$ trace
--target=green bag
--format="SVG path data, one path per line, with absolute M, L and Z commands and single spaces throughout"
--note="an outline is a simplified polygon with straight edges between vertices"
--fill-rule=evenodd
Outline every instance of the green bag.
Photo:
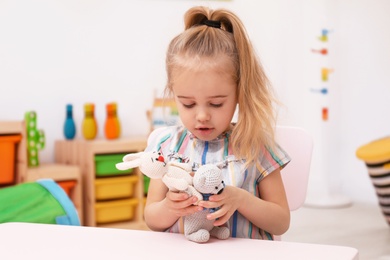
M 24 183 L 13 186 L 0 189 L 0 223 L 11 222 L 20 222 L 37 223 L 54 224 L 71 225 L 80 226 L 80 223 L 77 211 L 74 205 L 63 189 L 55 182 L 50 179 L 43 179 L 35 182 Z

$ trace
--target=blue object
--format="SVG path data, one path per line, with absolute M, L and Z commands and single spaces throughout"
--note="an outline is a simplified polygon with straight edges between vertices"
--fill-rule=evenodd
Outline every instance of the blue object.
M 312 87 L 311 91 L 313 92 L 317 92 L 325 95 L 328 94 L 328 89 L 327 88 L 317 89 L 313 89 Z
M 56 223 L 62 225 L 69 225 L 80 226 L 80 222 L 78 214 L 73 203 L 70 199 L 65 192 L 57 183 L 50 179 L 42 179 L 35 181 L 38 183 L 48 190 L 50 193 L 58 202 L 62 207 L 66 214 L 64 215 L 58 216 L 54 219 L 56 219 Z
M 71 140 L 75 137 L 76 133 L 76 128 L 75 123 L 73 117 L 73 107 L 71 104 L 67 104 L 66 109 L 66 119 L 64 125 L 64 135 L 66 139 Z

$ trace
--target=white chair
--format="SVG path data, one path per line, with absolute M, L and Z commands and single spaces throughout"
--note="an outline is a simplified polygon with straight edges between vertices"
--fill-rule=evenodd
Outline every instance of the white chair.
M 291 211 L 299 209 L 305 202 L 309 177 L 312 154 L 313 146 L 313 140 L 309 133 L 302 128 L 285 126 L 277 126 L 276 131 L 276 142 L 288 153 L 291 158 L 290 162 L 281 172 L 282 177 L 290 210 Z M 275 236 L 275 240 L 280 240 L 280 236 Z

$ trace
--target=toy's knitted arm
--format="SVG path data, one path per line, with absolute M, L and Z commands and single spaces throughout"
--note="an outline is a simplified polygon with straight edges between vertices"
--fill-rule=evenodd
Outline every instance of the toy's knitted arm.
M 189 173 L 192 172 L 192 166 L 188 163 L 183 163 L 172 161 L 168 163 L 171 165 L 169 166 L 177 168 Z
M 194 196 L 196 196 L 198 199 L 196 203 L 193 204 L 196 205 L 200 202 L 199 201 L 203 200 L 203 198 L 202 194 L 195 189 L 192 185 L 189 185 L 187 191 L 188 194 Z
M 167 174 L 163 176 L 162 180 L 167 187 L 171 190 L 185 191 L 188 188 L 189 184 L 185 179 L 182 179 L 175 177 L 170 176 Z
M 179 179 L 185 181 L 187 184 L 192 185 L 193 181 L 193 178 L 190 173 L 191 173 L 191 167 L 186 163 L 175 163 L 169 162 L 169 167 L 165 176 L 166 176 L 170 178 Z

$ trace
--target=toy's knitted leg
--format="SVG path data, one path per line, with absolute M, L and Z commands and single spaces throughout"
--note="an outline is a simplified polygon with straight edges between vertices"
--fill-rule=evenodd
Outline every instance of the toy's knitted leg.
M 203 229 L 201 229 L 195 232 L 190 234 L 186 234 L 187 239 L 191 241 L 199 243 L 203 243 L 207 242 L 210 238 L 210 234 L 207 230 Z
M 207 220 L 205 216 L 209 213 L 208 212 L 204 210 L 184 217 L 184 233 L 187 239 L 194 242 L 203 243 L 208 241 L 210 237 L 209 231 L 207 231 L 213 229 L 212 221 Z
M 226 227 L 215 227 L 210 231 L 210 235 L 215 237 L 219 239 L 226 239 L 230 237 L 230 232 L 228 228 Z
M 194 202 L 194 205 L 197 205 L 199 201 L 203 200 L 203 198 L 202 194 L 197 191 L 193 186 L 189 185 L 186 192 L 191 196 L 195 196 L 199 199 L 198 200 L 195 204 Z

